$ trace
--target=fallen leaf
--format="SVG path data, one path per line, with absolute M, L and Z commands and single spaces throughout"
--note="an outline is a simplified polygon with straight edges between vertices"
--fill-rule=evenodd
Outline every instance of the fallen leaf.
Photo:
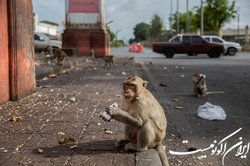
M 13 116 L 8 120 L 10 121 L 16 123 L 14 122 L 19 122 L 22 118 L 19 116 L 13 115 L 15 116 Z

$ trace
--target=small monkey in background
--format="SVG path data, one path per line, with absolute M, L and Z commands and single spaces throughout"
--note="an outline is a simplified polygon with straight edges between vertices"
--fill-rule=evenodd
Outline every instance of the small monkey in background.
M 144 151 L 151 148 L 155 148 L 158 152 L 162 162 L 162 166 L 169 166 L 167 155 L 163 147 L 162 142 L 166 134 L 167 120 L 163 108 L 149 90 L 146 89 L 147 81 L 145 81 L 141 78 L 137 76 L 132 76 L 125 80 L 123 84 L 123 97 L 122 108 L 111 108 L 107 111 L 110 116 L 114 119 L 125 124 L 125 139 L 120 140 L 116 142 L 116 147 L 124 148 L 125 151 L 133 150 L 138 151 Z
M 115 62 L 114 57 L 114 55 L 106 55 L 108 56 L 104 56 L 103 59 L 105 63 L 104 67 L 107 66 L 107 67 L 111 67 L 112 65 L 115 66 L 114 60 Z
M 224 92 L 222 91 L 218 91 L 208 92 L 207 88 L 206 79 L 206 75 L 198 73 L 195 73 L 192 80 L 193 80 L 194 89 L 194 93 L 196 97 L 200 98 L 201 97 L 205 97 L 206 95 L 213 94 L 224 94 Z

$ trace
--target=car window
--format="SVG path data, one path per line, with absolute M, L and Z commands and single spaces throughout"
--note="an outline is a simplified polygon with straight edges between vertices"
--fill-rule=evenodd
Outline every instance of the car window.
M 204 39 L 210 42 L 210 38 L 209 37 L 205 37 Z
M 170 42 L 180 42 L 180 36 L 177 36 L 171 39 L 170 38 Z
M 190 44 L 189 37 L 190 36 L 183 36 L 182 41 L 183 44 Z
M 223 43 L 223 41 L 217 38 L 212 38 L 212 42 Z
M 203 43 L 204 42 L 203 38 L 202 38 L 199 36 L 192 36 L 192 43 Z

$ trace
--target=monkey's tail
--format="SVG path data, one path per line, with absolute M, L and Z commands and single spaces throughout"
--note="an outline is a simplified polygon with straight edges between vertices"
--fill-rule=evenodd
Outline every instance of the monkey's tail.
M 216 94 L 224 94 L 226 92 L 222 91 L 210 91 L 205 93 L 207 94 L 205 95 Z
M 156 149 L 158 152 L 163 166 L 169 166 L 168 158 L 166 153 L 164 149 L 162 144 L 157 146 L 156 145 Z

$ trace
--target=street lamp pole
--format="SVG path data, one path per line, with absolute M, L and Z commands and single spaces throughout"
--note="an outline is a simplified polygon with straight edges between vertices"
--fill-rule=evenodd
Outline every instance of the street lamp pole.
M 189 32 L 190 19 L 189 18 L 189 0 L 186 0 L 186 14 L 187 12 L 186 19 L 186 32 Z
M 237 41 L 239 42 L 240 39 L 239 38 L 240 34 L 239 36 L 240 27 L 239 23 L 240 25 L 240 19 L 239 8 L 238 6 L 237 13 Z
M 203 35 L 204 31 L 204 11 L 203 4 L 203 0 L 201 0 L 201 16 L 200 29 L 200 35 Z
M 118 42 L 118 32 L 122 31 L 122 29 L 120 29 L 115 32 L 116 36 L 116 44 L 115 42 L 117 48 Z
M 177 19 L 176 23 L 177 21 L 177 30 L 176 30 L 178 34 L 180 32 L 180 28 L 179 15 L 179 0 L 177 0 L 177 14 L 176 12 L 177 16 L 176 15 Z

